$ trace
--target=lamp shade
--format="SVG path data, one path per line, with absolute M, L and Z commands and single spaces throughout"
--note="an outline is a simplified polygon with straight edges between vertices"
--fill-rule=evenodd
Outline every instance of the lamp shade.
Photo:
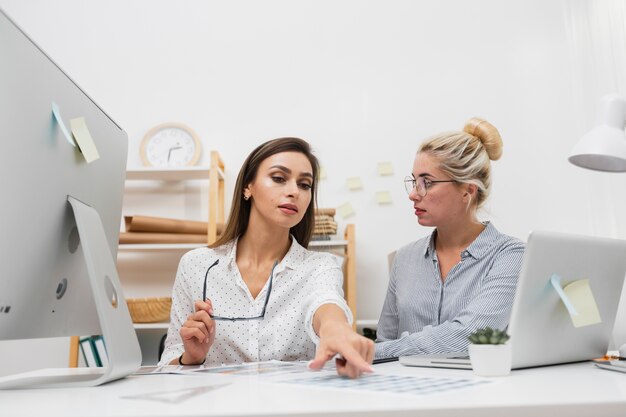
M 612 94 L 602 98 L 602 102 L 598 114 L 598 122 L 596 126 L 582 137 L 572 151 L 568 159 L 574 165 L 593 170 L 611 172 L 626 172 L 626 134 L 624 130 L 626 126 L 626 99 L 618 95 Z

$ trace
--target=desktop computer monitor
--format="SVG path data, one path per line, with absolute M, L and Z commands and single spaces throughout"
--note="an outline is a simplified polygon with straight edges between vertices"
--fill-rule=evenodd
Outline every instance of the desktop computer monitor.
M 0 106 L 2 201 L 0 208 L 1 228 L 0 297 L 0 340 L 104 334 L 110 366 L 100 372 L 85 372 L 61 378 L 50 376 L 43 380 L 18 378 L 0 382 L 0 386 L 63 385 L 93 385 L 126 376 L 141 365 L 141 353 L 115 269 L 127 153 L 127 137 L 125 132 L 66 75 L 39 47 L 0 10 Z M 70 120 L 83 117 L 100 158 L 88 163 L 71 133 L 65 134 L 63 125 L 70 127 Z M 57 116 L 53 116 L 53 107 L 57 108 Z

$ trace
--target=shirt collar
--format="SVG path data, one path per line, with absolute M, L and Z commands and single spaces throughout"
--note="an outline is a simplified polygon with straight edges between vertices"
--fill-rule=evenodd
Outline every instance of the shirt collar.
M 476 259 L 481 259 L 484 255 L 493 244 L 497 237 L 499 233 L 495 227 L 489 222 L 485 222 L 486 227 L 471 244 L 467 247 L 465 251 L 471 256 Z
M 296 269 L 299 263 L 299 260 L 305 259 L 306 249 L 299 244 L 293 235 L 290 235 L 291 239 L 291 246 L 286 254 L 276 267 L 274 272 L 277 273 L 287 268 L 292 269 Z M 226 267 L 231 267 L 235 265 L 237 249 L 238 237 L 228 244 L 232 246 L 226 250 L 225 263 Z
M 499 232 L 491 222 L 485 222 L 486 227 L 466 249 L 462 254 L 462 258 L 469 255 L 476 259 L 480 259 L 488 250 L 495 240 Z M 428 245 L 425 246 L 424 251 L 424 256 L 434 256 L 435 250 L 435 245 L 436 229 L 430 234 Z
M 435 243 L 436 229 L 430 234 L 428 243 L 424 248 L 424 254 L 423 252 L 424 257 L 433 256 L 435 249 L 434 247 Z

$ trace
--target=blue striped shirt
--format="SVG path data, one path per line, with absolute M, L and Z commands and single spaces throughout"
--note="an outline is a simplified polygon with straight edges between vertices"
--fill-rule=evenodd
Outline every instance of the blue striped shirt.
M 472 243 L 461 254 L 461 261 L 452 268 L 442 283 L 435 246 L 435 230 L 431 235 L 403 247 L 397 251 L 393 262 L 388 289 L 377 330 L 376 358 L 421 354 L 456 352 L 466 351 L 468 344 L 467 336 L 477 329 L 487 326 L 504 330 L 508 323 L 523 258 L 524 243 L 518 239 L 500 233 L 490 222 Z

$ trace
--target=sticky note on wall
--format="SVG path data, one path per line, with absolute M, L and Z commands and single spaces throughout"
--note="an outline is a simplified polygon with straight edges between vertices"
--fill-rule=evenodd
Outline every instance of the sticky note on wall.
M 381 205 L 386 204 L 391 204 L 392 202 L 391 193 L 388 191 L 380 191 L 376 192 L 376 199 L 377 203 Z
M 574 327 L 581 327 L 590 325 L 600 323 L 601 319 L 588 279 L 582 279 L 573 282 L 564 287 L 563 290 L 576 310 L 578 314 L 570 316 L 572 320 Z
M 319 170 L 319 174 L 318 175 L 320 180 L 325 179 L 327 179 L 327 174 L 325 169 L 322 165 Z
M 362 181 L 360 177 L 352 177 L 347 179 L 347 185 L 349 190 L 354 191 L 363 189 L 363 186 Z
M 345 219 L 346 218 L 354 215 L 356 213 L 355 212 L 352 206 L 349 202 L 347 202 L 337 207 L 337 211 L 340 216 Z
M 389 176 L 394 174 L 393 169 L 391 162 L 379 162 L 378 165 L 378 171 L 379 175 L 384 176 Z

